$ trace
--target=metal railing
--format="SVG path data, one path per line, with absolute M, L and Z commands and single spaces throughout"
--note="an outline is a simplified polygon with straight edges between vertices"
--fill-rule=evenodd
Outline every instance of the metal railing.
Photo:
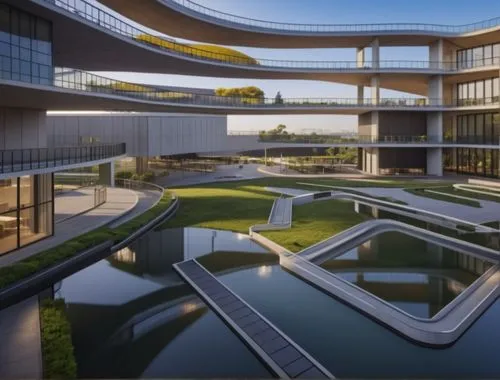
M 162 192 L 165 190 L 162 186 L 149 182 L 127 179 L 120 178 L 116 178 L 115 181 L 115 186 L 118 187 L 127 189 L 138 190 L 147 190 L 158 191 Z
M 358 135 L 354 134 L 350 135 L 297 135 L 293 134 L 281 135 L 270 135 L 253 133 L 259 142 L 263 142 L 299 144 L 343 144 L 347 145 L 372 144 L 447 144 L 482 145 L 500 145 L 500 137 L 471 136 L 459 137 L 448 137 L 420 135 L 416 136 L 398 135 L 379 136 L 363 135 Z
M 106 159 L 122 155 L 126 153 L 126 148 L 124 143 L 109 145 L 98 145 L 78 146 L 47 148 L 21 149 L 0 151 L 0 174 L 11 173 L 29 170 L 33 170 L 58 167 L 63 166 L 95 161 Z
M 289 98 L 241 97 L 234 97 L 202 94 L 186 91 L 174 91 L 156 87 L 152 85 L 143 85 L 106 78 L 84 71 L 66 68 L 55 68 L 52 81 L 42 83 L 42 79 L 47 80 L 33 74 L 20 76 L 12 71 L 12 64 L 10 70 L 6 71 L 2 65 L 0 69 L 0 76 L 4 79 L 8 79 L 23 82 L 40 84 L 54 87 L 100 94 L 105 94 L 140 100 L 158 102 L 165 105 L 179 105 L 202 106 L 225 109 L 272 108 L 308 108 L 312 107 L 331 108 L 429 108 L 492 106 L 499 102 L 499 97 L 484 98 L 484 104 L 479 100 L 472 102 L 459 101 L 445 102 L 441 99 L 427 98 L 381 98 L 377 100 L 370 98 Z
M 107 186 L 98 185 L 94 187 L 94 206 L 92 207 L 97 207 L 107 202 Z
M 496 17 L 491 19 L 463 25 L 451 25 L 416 23 L 385 23 L 363 24 L 304 24 L 276 22 L 249 18 L 235 15 L 215 10 L 201 5 L 189 0 L 163 0 L 163 4 L 177 9 L 179 5 L 204 16 L 245 27 L 259 28 L 277 30 L 312 33 L 365 33 L 388 32 L 415 32 L 428 33 L 451 34 L 458 35 L 495 27 L 500 25 L 500 17 Z
M 500 57 L 478 60 L 458 65 L 456 61 L 397 60 L 382 60 L 377 62 L 365 61 L 361 67 L 357 61 L 321 61 L 299 60 L 275 60 L 241 56 L 215 52 L 180 43 L 164 35 L 152 35 L 148 32 L 131 25 L 84 0 L 43 0 L 64 10 L 124 37 L 129 38 L 138 43 L 177 55 L 209 61 L 247 67 L 272 68 L 295 69 L 346 71 L 367 71 L 376 70 L 380 71 L 401 70 L 421 70 L 444 71 L 454 71 L 471 68 L 500 65 Z

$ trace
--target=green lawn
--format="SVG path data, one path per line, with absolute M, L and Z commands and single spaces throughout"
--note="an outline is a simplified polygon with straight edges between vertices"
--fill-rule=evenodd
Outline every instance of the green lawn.
M 456 189 L 454 187 L 450 186 L 439 190 L 447 193 L 454 194 L 475 199 L 496 202 L 500 202 L 500 197 L 495 197 L 494 195 L 483 194 L 472 192 Z M 487 192 L 489 190 L 478 189 L 477 190 L 481 191 L 485 191 Z M 500 193 L 496 192 L 496 194 L 499 194 L 500 194 Z M 494 192 L 491 193 L 495 194 Z
M 411 187 L 434 186 L 444 183 L 436 181 L 391 180 L 359 181 L 332 179 L 325 179 L 308 181 L 301 178 L 277 178 L 267 177 L 258 179 L 207 184 L 185 187 L 172 188 L 180 200 L 180 206 L 176 216 L 163 224 L 160 228 L 193 227 L 211 228 L 246 233 L 251 225 L 266 223 L 273 203 L 277 195 L 266 191 L 265 186 L 300 188 L 310 190 L 329 190 L 325 188 L 297 184 L 297 182 L 308 182 L 330 186 L 347 187 L 366 187 L 370 186 L 387 187 Z M 336 201 L 324 201 L 293 208 L 293 228 L 289 231 L 266 232 L 265 235 L 292 251 L 297 251 L 331 236 L 364 220 L 361 216 L 353 212 L 352 202 Z M 400 204 L 397 200 L 386 199 Z
M 459 195 L 459 193 L 453 191 L 453 187 L 445 187 L 427 188 L 430 190 L 441 192 L 448 194 L 450 194 L 450 196 L 428 192 L 421 188 L 408 188 L 404 190 L 410 193 L 419 196 L 452 203 L 469 206 L 477 208 L 481 208 L 481 204 L 477 201 L 453 197 L 452 195 L 464 196 L 462 190 Z M 473 196 L 469 198 L 474 198 Z
M 267 231 L 261 232 L 261 234 L 293 252 L 297 252 L 334 235 L 357 224 L 367 220 L 367 217 L 354 212 L 353 204 L 351 201 L 335 200 L 328 200 L 293 207 L 293 215 L 292 228 L 287 230 L 275 231 Z

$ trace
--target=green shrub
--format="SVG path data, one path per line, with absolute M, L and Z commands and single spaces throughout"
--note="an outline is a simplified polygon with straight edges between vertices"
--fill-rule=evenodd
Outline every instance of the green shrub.
M 135 174 L 131 171 L 122 171 L 115 173 L 115 178 L 118 179 L 131 179 L 131 177 Z
M 76 379 L 77 371 L 76 361 L 74 355 L 74 350 L 71 338 L 71 326 L 67 318 L 64 300 L 60 299 L 57 300 L 44 300 L 41 305 L 40 312 L 42 349 L 43 369 L 43 378 L 48 379 Z
M 149 171 L 148 171 L 141 175 L 141 181 L 148 182 L 150 182 L 154 180 L 155 174 L 153 172 Z

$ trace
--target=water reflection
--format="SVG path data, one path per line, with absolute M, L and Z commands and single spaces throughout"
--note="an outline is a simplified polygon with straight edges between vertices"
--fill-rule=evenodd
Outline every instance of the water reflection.
M 398 232 L 385 232 L 370 239 L 358 246 L 336 257 L 328 259 L 319 265 L 323 268 L 413 315 L 418 317 L 429 318 L 433 316 L 454 299 L 487 270 L 493 264 L 467 254 L 451 250 L 415 237 Z
M 403 215 L 373 206 L 362 204 L 358 202 L 353 202 L 354 207 L 354 211 L 370 218 L 381 219 L 389 219 L 398 221 L 447 236 L 472 243 L 495 250 L 500 251 L 500 232 L 472 232 L 465 229 L 460 231 L 453 228 L 449 228 L 438 222 L 434 223 L 423 221 L 418 219 Z M 498 229 L 500 222 L 492 222 L 483 224 L 490 227 Z
M 91 378 L 144 377 L 268 377 L 269 373 L 256 358 L 173 270 L 172 264 L 188 258 L 223 249 L 233 251 L 213 253 L 207 262 L 219 267 L 220 272 L 230 269 L 219 260 L 241 251 L 250 258 L 240 264 L 244 266 L 261 266 L 269 255 L 257 253 L 266 251 L 243 235 L 200 229 L 172 229 L 152 232 L 111 256 L 63 280 L 57 292 L 57 297 L 65 298 L 73 335 L 79 377 Z M 217 350 L 213 350 L 214 336 L 217 340 Z

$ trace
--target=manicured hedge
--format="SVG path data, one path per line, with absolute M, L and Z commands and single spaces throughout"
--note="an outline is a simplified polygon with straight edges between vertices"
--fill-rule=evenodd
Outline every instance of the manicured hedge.
M 56 300 L 44 300 L 41 305 L 40 310 L 41 334 L 43 369 L 43 378 L 48 379 L 74 379 L 77 375 L 77 369 L 71 335 L 71 326 L 67 318 L 64 299 L 58 299 Z

